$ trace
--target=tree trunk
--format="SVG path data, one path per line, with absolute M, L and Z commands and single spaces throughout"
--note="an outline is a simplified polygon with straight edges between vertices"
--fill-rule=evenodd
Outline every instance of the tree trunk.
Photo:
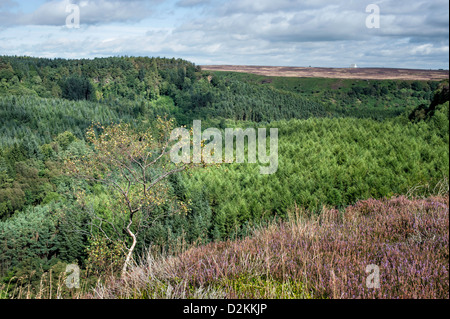
M 127 268 L 129 264 L 132 259 L 133 252 L 137 242 L 136 235 L 132 232 L 130 228 L 132 224 L 132 217 L 134 216 L 130 216 L 130 221 L 126 229 L 128 233 L 133 240 L 131 247 L 128 249 L 128 253 L 124 264 L 123 267 L 121 275 L 121 277 L 123 280 L 125 276 L 127 271 Z

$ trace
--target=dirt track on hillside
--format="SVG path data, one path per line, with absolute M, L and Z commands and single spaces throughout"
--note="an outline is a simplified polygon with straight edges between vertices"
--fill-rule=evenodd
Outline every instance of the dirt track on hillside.
M 203 65 L 201 70 L 218 71 L 228 71 L 249 73 L 267 76 L 292 77 L 321 78 L 365 79 L 377 79 L 381 80 L 385 79 L 406 80 L 441 80 L 449 78 L 449 70 L 433 70 L 411 69 L 379 68 L 320 68 L 298 67 L 283 67 L 261 66 L 216 65 Z

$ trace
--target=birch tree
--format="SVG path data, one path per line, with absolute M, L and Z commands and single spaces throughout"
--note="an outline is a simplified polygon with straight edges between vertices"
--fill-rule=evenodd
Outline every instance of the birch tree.
M 66 159 L 66 166 L 70 175 L 90 181 L 103 184 L 107 186 L 114 191 L 120 204 L 120 212 L 125 219 L 124 230 L 130 239 L 130 244 L 126 248 L 126 257 L 121 274 L 122 278 L 126 275 L 127 269 L 133 259 L 133 253 L 137 243 L 138 233 L 144 223 L 148 223 L 160 217 L 155 208 L 163 203 L 167 197 L 167 189 L 162 182 L 171 175 L 200 165 L 182 162 L 177 164 L 171 162 L 169 155 L 172 142 L 170 136 L 173 126 L 173 120 L 158 118 L 156 122 L 156 130 L 150 130 L 140 133 L 135 131 L 127 124 L 118 124 L 105 127 L 98 125 L 97 129 L 92 125 L 87 131 L 86 137 L 90 147 L 88 154 Z M 182 202 L 182 208 L 186 209 Z

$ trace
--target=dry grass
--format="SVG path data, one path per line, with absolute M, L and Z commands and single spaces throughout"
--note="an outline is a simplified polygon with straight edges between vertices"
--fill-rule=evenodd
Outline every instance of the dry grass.
M 81 287 L 72 289 L 67 287 L 66 282 L 67 276 L 65 272 L 60 272 L 55 275 L 52 271 L 44 272 L 40 277 L 38 284 L 32 283 L 33 278 L 23 276 L 19 278 L 13 276 L 7 284 L 0 284 L 0 299 L 82 299 L 86 297 L 86 291 L 88 291 L 89 281 L 85 278 L 81 278 Z

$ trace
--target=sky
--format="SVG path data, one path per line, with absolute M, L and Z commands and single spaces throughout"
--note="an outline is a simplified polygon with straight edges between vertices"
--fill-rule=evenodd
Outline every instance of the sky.
M 449 69 L 449 4 L 448 0 L 296 0 L 113 0 L 40 0 L 30 1 L 0 0 L 0 55 L 12 55 L 54 58 L 89 58 L 115 56 L 154 56 L 185 59 L 200 65 L 211 64 L 256 65 L 314 67 L 349 67 L 352 63 L 361 67 L 385 67 L 431 69 Z M 79 11 L 79 26 L 75 18 Z

